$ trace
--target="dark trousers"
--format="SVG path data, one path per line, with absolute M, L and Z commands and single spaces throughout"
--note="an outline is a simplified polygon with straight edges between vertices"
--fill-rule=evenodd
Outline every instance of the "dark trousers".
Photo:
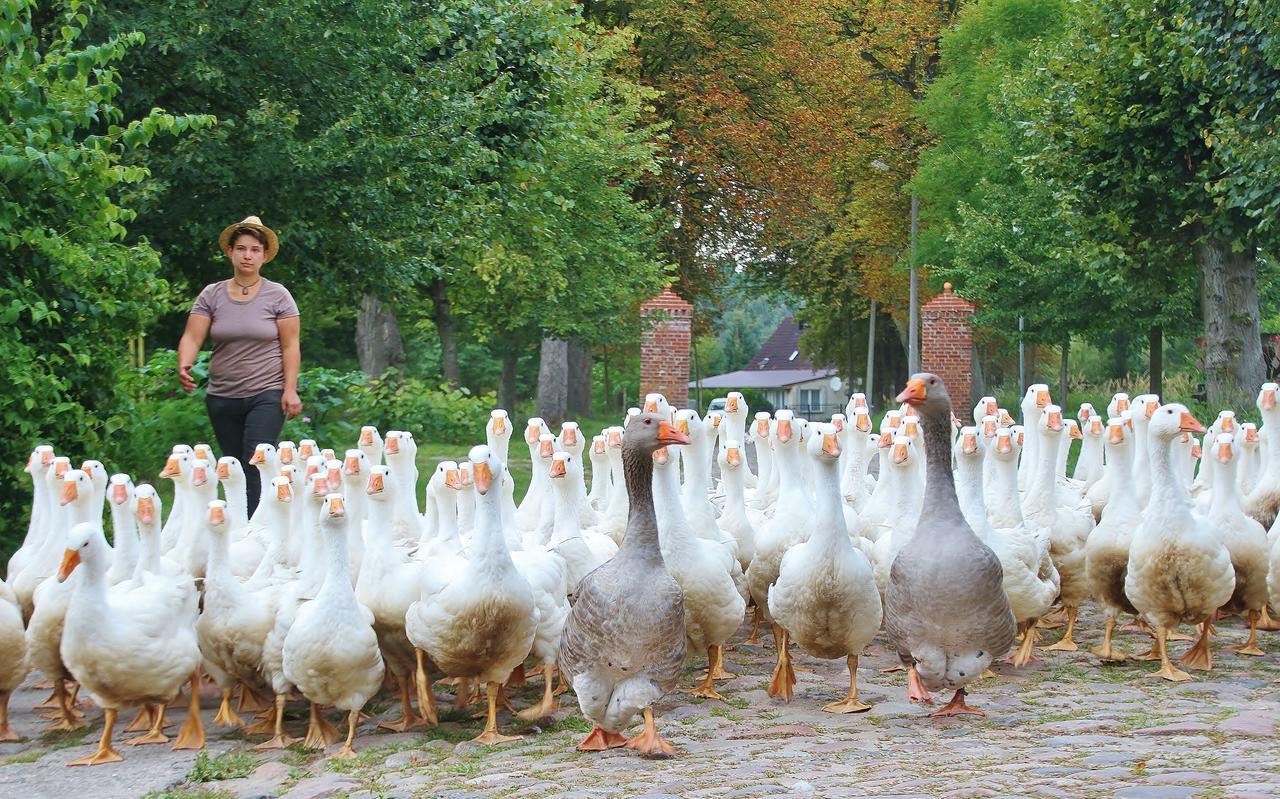
M 259 470 L 248 463 L 259 443 L 277 443 L 284 421 L 281 403 L 283 391 L 278 389 L 243 398 L 229 398 L 206 395 L 206 402 L 209 415 L 222 456 L 234 456 L 240 461 L 246 476 L 247 505 L 250 516 L 258 506 L 261 489 Z

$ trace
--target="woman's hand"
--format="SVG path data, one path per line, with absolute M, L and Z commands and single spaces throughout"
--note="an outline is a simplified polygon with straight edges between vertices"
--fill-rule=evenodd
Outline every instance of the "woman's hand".
M 296 390 L 287 389 L 282 393 L 281 405 L 283 413 L 286 419 L 294 418 L 300 414 L 302 407 L 302 403 Z
M 196 384 L 190 373 L 192 365 L 187 364 L 185 365 L 180 365 L 178 369 L 178 379 L 181 386 L 185 392 L 190 393 L 196 389 Z

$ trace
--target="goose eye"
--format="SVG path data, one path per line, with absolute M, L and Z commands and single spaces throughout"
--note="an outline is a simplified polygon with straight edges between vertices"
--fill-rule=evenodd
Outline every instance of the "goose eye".
M 983 651 L 979 651 L 976 656 L 980 658 L 984 656 L 984 652 Z
M 965 676 L 965 672 L 961 671 L 959 673 L 958 671 L 958 676 L 963 677 Z

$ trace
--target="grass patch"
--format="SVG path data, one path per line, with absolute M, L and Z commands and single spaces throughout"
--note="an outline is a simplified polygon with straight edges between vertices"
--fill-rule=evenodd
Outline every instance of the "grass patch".
M 14 755 L 0 761 L 0 767 L 11 765 L 30 763 L 38 761 L 46 752 L 40 749 L 33 749 Z
M 44 733 L 41 738 L 41 743 L 51 751 L 56 751 L 84 744 L 91 731 L 89 725 L 75 730 L 55 730 Z
M 571 715 L 554 722 L 544 728 L 548 732 L 561 732 L 565 731 L 587 733 L 593 729 L 594 724 L 579 716 L 575 715 Z
M 234 799 L 235 794 L 227 790 L 213 789 L 201 787 L 192 788 L 184 787 L 179 787 L 160 791 L 155 791 L 145 794 L 141 799 Z
M 724 703 L 730 707 L 741 710 L 749 709 L 750 702 L 742 697 L 728 696 L 724 698 Z
M 710 713 L 713 716 L 727 719 L 733 721 L 739 721 L 740 717 L 729 708 L 720 706 L 711 708 Z
M 210 756 L 207 751 L 200 751 L 186 779 L 195 784 L 247 777 L 258 767 L 260 761 L 244 752 L 232 751 L 216 756 Z

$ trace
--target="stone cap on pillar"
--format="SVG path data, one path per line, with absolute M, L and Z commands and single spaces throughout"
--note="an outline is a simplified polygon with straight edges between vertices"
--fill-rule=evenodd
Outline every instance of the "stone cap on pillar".
M 691 316 L 693 306 L 674 292 L 670 284 L 666 284 L 660 293 L 641 305 L 641 315 L 646 316 L 656 310 L 661 310 L 672 316 Z

